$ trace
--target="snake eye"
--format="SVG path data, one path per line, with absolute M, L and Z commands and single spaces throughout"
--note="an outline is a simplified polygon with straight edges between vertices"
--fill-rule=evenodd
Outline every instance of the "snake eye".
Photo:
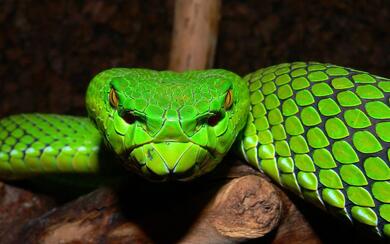
M 232 106 L 233 102 L 233 93 L 231 89 L 230 88 L 227 92 L 225 99 L 224 106 L 225 110 L 227 110 Z
M 207 124 L 211 126 L 215 126 L 221 119 L 222 117 L 220 112 L 218 112 L 212 115 L 213 116 L 208 117 L 207 122 Z
M 125 111 L 121 113 L 121 117 L 125 120 L 126 123 L 131 124 L 135 123 L 138 119 L 138 115 L 137 117 L 132 111 L 126 110 L 128 111 Z
M 111 89 L 109 95 L 109 101 L 112 107 L 116 109 L 118 107 L 119 101 L 116 91 L 112 88 Z

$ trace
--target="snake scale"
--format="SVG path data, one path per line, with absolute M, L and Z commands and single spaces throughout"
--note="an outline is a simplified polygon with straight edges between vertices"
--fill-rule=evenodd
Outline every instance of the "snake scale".
M 314 62 L 295 62 L 276 65 L 258 70 L 242 78 L 230 71 L 219 69 L 179 73 L 144 69 L 114 68 L 103 71 L 94 77 L 87 90 L 86 101 L 89 118 L 49 114 L 23 114 L 10 116 L 0 121 L 0 178 L 5 179 L 17 179 L 39 174 L 62 173 L 98 173 L 100 169 L 99 154 L 102 148 L 108 148 L 118 155 L 124 167 L 154 181 L 179 180 L 188 180 L 212 171 L 231 148 L 238 152 L 249 164 L 263 172 L 279 184 L 317 206 L 386 238 L 390 238 L 390 106 L 390 80 L 361 71 L 334 65 Z

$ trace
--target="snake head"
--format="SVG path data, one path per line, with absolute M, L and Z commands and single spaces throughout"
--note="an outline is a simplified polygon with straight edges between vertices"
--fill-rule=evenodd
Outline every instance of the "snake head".
M 166 71 L 161 72 L 143 69 L 135 69 L 115 68 L 101 72 L 91 82 L 87 92 L 87 109 L 90 116 L 104 137 L 107 145 L 121 158 L 125 167 L 147 178 L 154 180 L 188 180 L 208 172 L 215 168 L 233 144 L 239 132 L 244 126 L 249 109 L 249 96 L 246 84 L 237 74 L 224 70 L 191 71 L 182 73 Z

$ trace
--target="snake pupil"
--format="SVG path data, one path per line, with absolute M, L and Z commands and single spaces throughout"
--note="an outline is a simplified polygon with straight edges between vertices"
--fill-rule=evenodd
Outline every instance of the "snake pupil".
M 220 120 L 222 116 L 221 117 L 221 113 L 217 113 L 213 115 L 208 118 L 207 123 L 207 124 L 211 126 L 215 126 Z
M 126 111 L 122 113 L 121 116 L 126 122 L 126 123 L 131 124 L 132 124 L 137 121 L 138 117 L 135 115 L 130 111 Z

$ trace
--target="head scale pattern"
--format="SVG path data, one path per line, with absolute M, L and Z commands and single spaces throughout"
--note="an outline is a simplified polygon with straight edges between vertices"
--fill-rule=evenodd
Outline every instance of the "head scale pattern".
M 230 148 L 238 134 L 245 124 L 249 109 L 249 96 L 245 81 L 234 73 L 224 70 L 191 71 L 180 73 L 165 71 L 160 72 L 144 69 L 113 68 L 99 73 L 91 82 L 87 92 L 86 100 L 88 113 L 103 135 L 108 146 L 120 156 L 126 167 L 146 177 L 158 180 L 175 179 L 190 179 L 208 172 L 214 168 Z

